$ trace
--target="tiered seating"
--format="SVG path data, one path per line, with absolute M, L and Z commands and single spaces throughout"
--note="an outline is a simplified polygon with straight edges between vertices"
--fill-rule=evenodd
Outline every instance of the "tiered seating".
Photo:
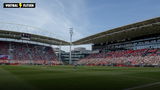
M 132 50 L 118 51 L 114 51 L 106 53 L 108 55 L 106 56 L 113 57 L 123 57 L 127 56 L 125 57 L 132 56 L 141 56 L 145 54 L 148 49 L 141 49 L 139 50 Z
M 122 66 L 154 66 L 156 65 L 160 66 L 160 49 L 141 49 L 139 50 L 131 50 L 117 51 L 113 51 L 104 53 L 94 54 L 89 55 L 88 57 L 80 60 L 77 64 L 84 65 L 105 65 Z
M 5 44 L 8 44 L 4 42 L 0 42 L 0 54 L 7 55 L 8 53 L 8 46 Z
M 61 64 L 63 63 L 58 61 L 56 56 L 52 48 L 50 47 L 45 46 L 35 45 L 20 43 L 12 43 L 10 48 L 9 46 L 9 43 L 5 42 L 0 42 L 0 54 L 7 55 L 11 56 L 12 57 L 11 59 L 1 60 L 0 64 L 1 63 L 3 62 L 7 63 L 16 64 L 14 63 L 19 64 L 47 64 L 54 65 Z M 9 48 L 13 49 L 11 50 L 13 51 L 9 53 Z

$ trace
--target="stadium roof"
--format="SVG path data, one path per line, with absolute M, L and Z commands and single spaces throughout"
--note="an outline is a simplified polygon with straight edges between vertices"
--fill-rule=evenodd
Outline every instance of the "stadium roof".
M 29 33 L 24 33 L 27 34 L 31 35 L 30 40 L 28 41 L 33 41 L 47 44 L 56 45 L 61 45 L 59 44 L 64 45 L 69 45 L 69 43 L 65 41 L 53 38 L 40 35 L 31 34 Z M 10 31 L 4 30 L 0 30 L 0 38 L 6 38 L 20 40 L 22 39 L 21 36 L 24 32 L 20 32 Z
M 131 40 L 138 37 L 142 37 L 150 35 L 159 34 L 160 34 L 160 17 L 156 17 L 158 18 L 155 18 L 148 20 L 140 22 L 139 22 L 132 24 L 116 28 L 109 30 L 93 35 L 89 36 L 85 38 L 83 38 L 72 43 L 76 45 L 83 44 L 94 44 L 107 43 L 112 42 L 110 43 L 116 42 L 120 42 L 128 40 Z

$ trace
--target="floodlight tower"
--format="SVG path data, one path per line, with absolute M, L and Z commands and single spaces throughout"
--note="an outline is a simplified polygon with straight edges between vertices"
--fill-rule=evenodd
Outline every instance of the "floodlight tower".
M 61 48 L 62 42 L 60 42 L 59 49 L 59 61 L 61 61 Z
M 73 32 L 73 28 L 69 28 L 70 30 L 70 51 L 69 60 L 69 64 L 72 64 L 72 54 L 71 50 L 72 46 L 72 40 Z

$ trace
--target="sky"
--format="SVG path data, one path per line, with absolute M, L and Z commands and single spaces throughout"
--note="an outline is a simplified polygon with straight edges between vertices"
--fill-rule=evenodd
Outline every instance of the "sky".
M 0 0 L 0 29 L 5 29 L 19 31 L 27 32 L 37 34 L 49 36 L 63 40 L 68 41 L 69 41 L 69 28 L 73 28 L 74 33 L 73 36 L 73 41 L 104 31 L 112 29 L 118 27 L 126 25 L 160 16 L 160 0 Z M 8 8 L 3 8 L 3 3 L 29 3 L 31 2 L 36 3 L 36 8 L 25 9 L 19 8 L 18 9 L 12 8 L 6 9 Z M 91 49 L 91 45 L 84 45 L 87 49 Z M 68 48 L 64 47 L 63 48 L 64 50 L 68 50 Z

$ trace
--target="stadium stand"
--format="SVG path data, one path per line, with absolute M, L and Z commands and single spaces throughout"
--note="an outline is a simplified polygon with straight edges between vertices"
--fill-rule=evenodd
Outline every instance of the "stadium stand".
M 1 59 L 0 57 L 1 65 L 2 63 L 5 64 L 13 64 L 11 65 L 16 64 L 46 64 L 57 65 L 63 63 L 59 61 L 58 61 L 53 49 L 50 47 L 43 46 L 31 44 L 20 43 L 10 42 L 0 42 L 0 55 Z M 12 47 L 9 47 L 10 46 Z
M 0 64 L 15 65 L 23 64 L 36 65 L 58 65 L 62 64 L 62 61 L 59 61 L 52 47 L 52 45 L 68 45 L 69 43 L 65 41 L 49 37 L 40 35 L 37 35 L 29 33 L 20 32 L 4 30 L 0 30 Z
M 87 57 L 83 59 L 78 62 L 79 65 L 96 65 L 111 66 L 111 65 L 114 66 L 160 66 L 160 56 L 158 52 L 160 49 L 141 49 L 139 50 L 132 50 L 118 51 L 114 51 L 103 53 L 96 54 L 92 54 Z
M 81 59 L 77 64 L 82 65 L 94 65 L 113 66 L 158 66 L 159 68 L 160 64 L 160 17 L 159 17 L 136 23 L 120 27 L 93 35 L 85 38 L 83 38 L 74 42 L 73 43 L 77 45 L 82 44 L 92 44 L 92 49 L 96 51 L 97 50 L 100 52 L 98 53 L 94 53 L 90 55 L 85 58 Z
M 100 53 L 94 53 L 81 60 L 77 62 L 77 64 L 82 65 L 94 65 L 115 66 L 160 66 L 160 17 L 157 17 L 152 19 L 132 24 L 116 28 L 109 30 L 93 35 L 81 39 L 76 41 L 72 42 L 74 45 L 91 44 L 92 44 L 92 49 L 93 51 L 97 51 Z M 64 41 L 49 37 L 31 34 L 18 32 L 8 31 L 4 30 L 0 30 L 0 40 L 2 39 L 2 41 L 0 41 L 0 62 L 2 64 L 51 64 L 59 64 L 63 62 L 58 61 L 54 52 L 54 51 L 50 45 L 69 45 L 69 43 Z M 7 41 L 7 39 L 14 39 L 15 41 L 11 40 L 12 41 Z M 18 40 L 19 42 L 14 42 Z M 47 44 L 48 45 L 43 45 L 43 44 Z M 3 39 L 5 38 L 6 40 Z

